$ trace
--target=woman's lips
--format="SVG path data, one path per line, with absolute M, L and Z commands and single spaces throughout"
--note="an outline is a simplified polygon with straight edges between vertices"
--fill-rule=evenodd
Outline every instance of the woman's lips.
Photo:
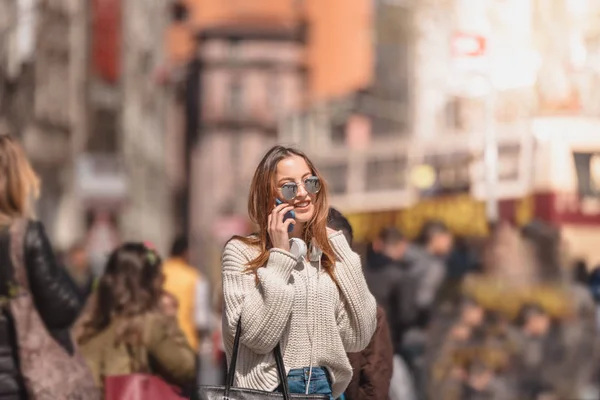
M 295 203 L 294 208 L 298 210 L 302 210 L 307 209 L 310 205 L 310 201 L 305 201 L 303 202 Z

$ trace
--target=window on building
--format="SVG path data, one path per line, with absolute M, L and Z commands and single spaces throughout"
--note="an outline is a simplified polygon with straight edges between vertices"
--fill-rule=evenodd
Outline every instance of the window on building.
M 469 193 L 471 184 L 470 169 L 472 157 L 470 151 L 459 151 L 457 152 L 447 152 L 427 155 L 424 159 L 424 163 L 431 166 L 436 172 L 436 184 L 428 190 L 426 196 L 436 196 L 450 194 Z
M 346 140 L 346 137 L 347 125 L 344 121 L 344 123 L 336 124 L 332 126 L 331 133 L 331 140 L 334 145 L 341 145 L 345 144 Z
M 412 61 L 412 34 L 411 29 L 413 16 L 412 11 L 406 7 L 401 7 L 403 0 L 378 0 L 375 4 L 375 42 L 374 46 L 375 56 L 373 94 L 376 99 L 381 100 L 381 104 L 369 112 L 375 117 L 372 126 L 372 133 L 375 140 L 397 136 L 408 131 L 410 123 L 409 113 L 411 100 L 410 91 L 412 75 L 410 66 Z
M 366 190 L 370 192 L 396 190 L 402 190 L 406 188 L 405 172 L 407 165 L 407 158 L 403 156 L 394 156 L 386 159 L 379 157 L 375 157 L 367 162 L 367 173 Z
M 93 123 L 91 127 L 91 133 L 87 142 L 87 149 L 92 152 L 98 152 L 113 153 L 118 151 L 118 142 L 119 118 L 118 111 L 113 109 L 98 108 L 92 111 L 92 117 Z
M 281 104 L 282 100 L 281 85 L 278 77 L 272 72 L 267 73 L 266 80 L 266 85 L 267 89 L 266 93 L 267 99 L 267 112 L 275 118 L 279 118 L 281 111 Z
M 238 60 L 240 56 L 240 47 L 241 49 L 240 41 L 236 39 L 229 42 L 228 53 L 229 51 L 229 60 L 233 62 Z
M 189 17 L 189 12 L 187 7 L 183 2 L 177 1 L 171 5 L 171 13 L 173 22 L 186 22 Z
M 239 119 L 244 111 L 243 106 L 243 80 L 241 76 L 235 73 L 231 77 L 229 84 L 227 97 L 226 112 L 227 116 L 232 119 Z M 228 51 L 228 55 L 233 71 L 235 71 L 235 65 L 240 56 L 240 43 L 237 39 L 233 41 L 229 42 Z
M 320 170 L 327 181 L 329 186 L 329 192 L 334 195 L 342 195 L 347 193 L 348 169 L 348 164 L 333 164 L 331 165 L 320 166 Z
M 243 103 L 243 91 L 242 80 L 238 75 L 232 78 L 230 83 L 228 99 L 228 103 L 226 107 L 228 116 L 232 118 L 240 118 L 244 112 Z
M 459 130 L 464 129 L 463 122 L 464 122 L 461 117 L 460 106 L 460 102 L 458 98 L 454 97 L 449 99 L 446 104 L 445 111 L 445 123 L 446 127 L 452 130 Z

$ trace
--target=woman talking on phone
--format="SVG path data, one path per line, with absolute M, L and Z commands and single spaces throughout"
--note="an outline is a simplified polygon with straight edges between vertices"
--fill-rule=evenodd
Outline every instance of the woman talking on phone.
M 222 260 L 222 272 L 224 299 L 223 334 L 228 361 L 231 360 L 237 325 L 241 324 L 240 346 L 236 366 L 236 386 L 267 391 L 280 391 L 280 385 L 273 350 L 280 345 L 291 393 L 314 394 L 327 394 L 333 399 L 342 395 L 352 377 L 352 369 L 345 353 L 362 351 L 369 343 L 376 327 L 376 303 L 365 282 L 359 256 L 351 250 L 342 232 L 327 229 L 328 202 L 326 184 L 310 160 L 301 151 L 276 145 L 264 157 L 258 166 L 252 181 L 248 206 L 250 219 L 259 227 L 259 232 L 248 237 L 234 237 L 225 247 Z

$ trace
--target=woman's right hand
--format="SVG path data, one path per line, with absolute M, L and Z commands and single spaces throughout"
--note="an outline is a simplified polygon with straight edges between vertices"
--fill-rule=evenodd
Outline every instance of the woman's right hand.
M 290 218 L 284 221 L 285 214 L 293 210 L 294 206 L 284 203 L 275 207 L 268 217 L 268 231 L 273 247 L 288 251 L 290 250 L 289 237 L 288 229 L 290 224 L 295 223 L 294 219 Z

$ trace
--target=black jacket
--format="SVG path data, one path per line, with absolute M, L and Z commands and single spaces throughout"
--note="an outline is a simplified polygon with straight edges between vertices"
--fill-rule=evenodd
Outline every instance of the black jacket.
M 80 309 L 80 304 L 76 295 L 70 286 L 63 279 L 44 229 L 42 223 L 30 221 L 27 226 L 24 243 L 24 259 L 33 298 L 40 316 L 55 339 L 69 352 L 73 353 L 73 345 L 70 339 L 68 330 L 77 317 Z M 0 400 L 26 399 L 19 370 L 14 328 L 10 312 L 6 309 L 2 309 L 0 316 Z M 13 268 L 10 258 L 10 236 L 7 227 L 0 228 L 0 296 L 5 296 L 9 293 L 6 283 L 11 281 Z
M 62 271 L 62 276 L 65 281 L 69 284 L 76 295 L 81 305 L 85 304 L 93 291 L 94 283 L 94 277 L 90 274 L 83 283 L 79 283 L 69 272 L 69 271 L 63 268 Z
M 379 306 L 381 306 L 385 312 L 390 331 L 391 338 L 395 352 L 399 353 L 401 349 L 403 328 L 402 313 L 402 292 L 404 284 L 405 274 L 398 262 L 391 259 L 382 254 L 378 254 L 371 251 L 367 257 L 367 267 L 364 272 L 369 289 L 375 298 Z
M 408 328 L 413 328 L 426 329 L 429 323 L 430 314 L 434 307 L 441 286 L 445 278 L 446 272 L 446 268 L 443 260 L 431 254 L 421 247 L 411 244 L 409 244 L 403 257 L 402 264 L 406 274 L 404 281 L 405 284 L 402 289 L 402 296 L 403 318 Z
M 345 397 L 349 400 L 388 400 L 390 385 L 393 373 L 393 348 L 390 336 L 390 331 L 385 312 L 381 306 L 377 306 L 377 328 L 368 346 L 361 353 L 349 353 L 348 357 L 353 369 L 353 374 L 351 382 L 345 392 Z

